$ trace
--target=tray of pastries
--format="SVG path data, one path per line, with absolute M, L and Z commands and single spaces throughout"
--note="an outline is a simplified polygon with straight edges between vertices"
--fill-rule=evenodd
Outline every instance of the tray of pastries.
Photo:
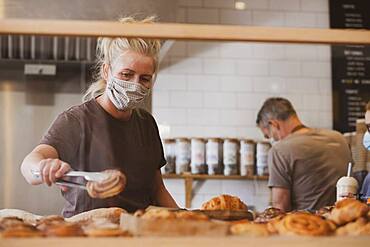
M 354 199 L 344 199 L 329 207 L 322 208 L 314 213 L 303 211 L 285 213 L 276 208 L 268 208 L 254 217 L 233 219 L 234 212 L 247 213 L 247 206 L 237 198 L 229 196 L 222 195 L 203 204 L 202 209 L 194 211 L 153 207 L 138 211 L 134 214 L 129 214 L 124 210 L 116 207 L 95 209 L 67 218 L 56 215 L 44 216 L 35 215 L 31 213 L 16 209 L 6 209 L 0 210 L 0 237 L 4 238 L 59 237 L 117 237 L 144 236 L 222 236 L 231 235 L 260 237 L 279 236 L 309 236 L 313 237 L 326 236 L 370 236 L 370 213 L 369 206 Z M 218 212 L 222 212 L 218 216 L 214 217 Z M 212 211 L 217 213 L 212 216 Z

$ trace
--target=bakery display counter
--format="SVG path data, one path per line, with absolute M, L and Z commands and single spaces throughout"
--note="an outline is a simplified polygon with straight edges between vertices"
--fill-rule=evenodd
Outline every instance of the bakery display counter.
M 231 236 L 227 237 L 159 237 L 155 238 L 151 237 L 115 238 L 45 238 L 23 239 L 0 239 L 0 247 L 40 247 L 44 246 L 51 247 L 63 246 L 76 247 L 86 246 L 93 247 L 98 247 L 105 246 L 114 247 L 131 246 L 129 247 L 141 246 L 161 247 L 168 246 L 189 247 L 187 246 L 197 247 L 218 246 L 226 244 L 229 247 L 264 246 L 273 247 L 291 247 L 295 246 L 310 247 L 316 247 L 320 246 L 331 247 L 345 247 L 368 246 L 370 241 L 370 236 L 348 237 L 287 237 L 279 236 L 267 238 L 260 238 L 244 237 Z

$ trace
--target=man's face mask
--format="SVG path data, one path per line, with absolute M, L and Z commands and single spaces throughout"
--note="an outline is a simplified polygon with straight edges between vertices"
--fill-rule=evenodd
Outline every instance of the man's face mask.
M 367 132 L 364 134 L 363 140 L 363 144 L 366 149 L 370 151 L 370 135 L 369 131 L 365 131 Z
M 121 111 L 125 110 L 132 109 L 139 107 L 151 90 L 138 83 L 122 80 L 115 77 L 110 73 L 107 83 L 106 91 L 109 98 L 116 108 Z

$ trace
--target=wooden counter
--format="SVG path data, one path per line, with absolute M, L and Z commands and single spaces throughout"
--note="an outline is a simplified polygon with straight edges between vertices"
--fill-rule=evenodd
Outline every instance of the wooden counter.
M 94 247 L 123 247 L 127 246 L 132 247 L 138 246 L 143 247 L 145 246 L 156 247 L 176 246 L 181 247 L 209 247 L 221 246 L 225 244 L 229 247 L 239 246 L 242 247 L 256 247 L 260 246 L 269 247 L 294 247 L 298 246 L 309 247 L 362 247 L 369 246 L 370 240 L 370 236 L 362 237 L 318 237 L 314 238 L 310 237 L 277 237 L 261 238 L 242 237 L 206 238 L 197 237 L 177 238 L 53 238 L 21 239 L 0 239 L 0 247 L 40 247 L 44 246 L 51 247 L 60 246 L 67 247 L 81 247 L 85 246 Z

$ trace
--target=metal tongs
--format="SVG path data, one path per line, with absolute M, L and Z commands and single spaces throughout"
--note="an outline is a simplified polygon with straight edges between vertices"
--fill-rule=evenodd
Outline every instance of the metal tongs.
M 68 177 L 82 177 L 87 181 L 101 182 L 106 179 L 108 178 L 108 174 L 107 174 L 100 172 L 93 172 L 75 171 L 71 171 L 65 174 L 64 174 L 63 178 Z M 64 186 L 77 188 L 86 190 L 86 185 L 84 184 L 66 180 L 62 179 L 58 179 L 55 184 Z M 37 170 L 31 170 L 31 172 L 36 179 L 41 179 L 41 172 Z

